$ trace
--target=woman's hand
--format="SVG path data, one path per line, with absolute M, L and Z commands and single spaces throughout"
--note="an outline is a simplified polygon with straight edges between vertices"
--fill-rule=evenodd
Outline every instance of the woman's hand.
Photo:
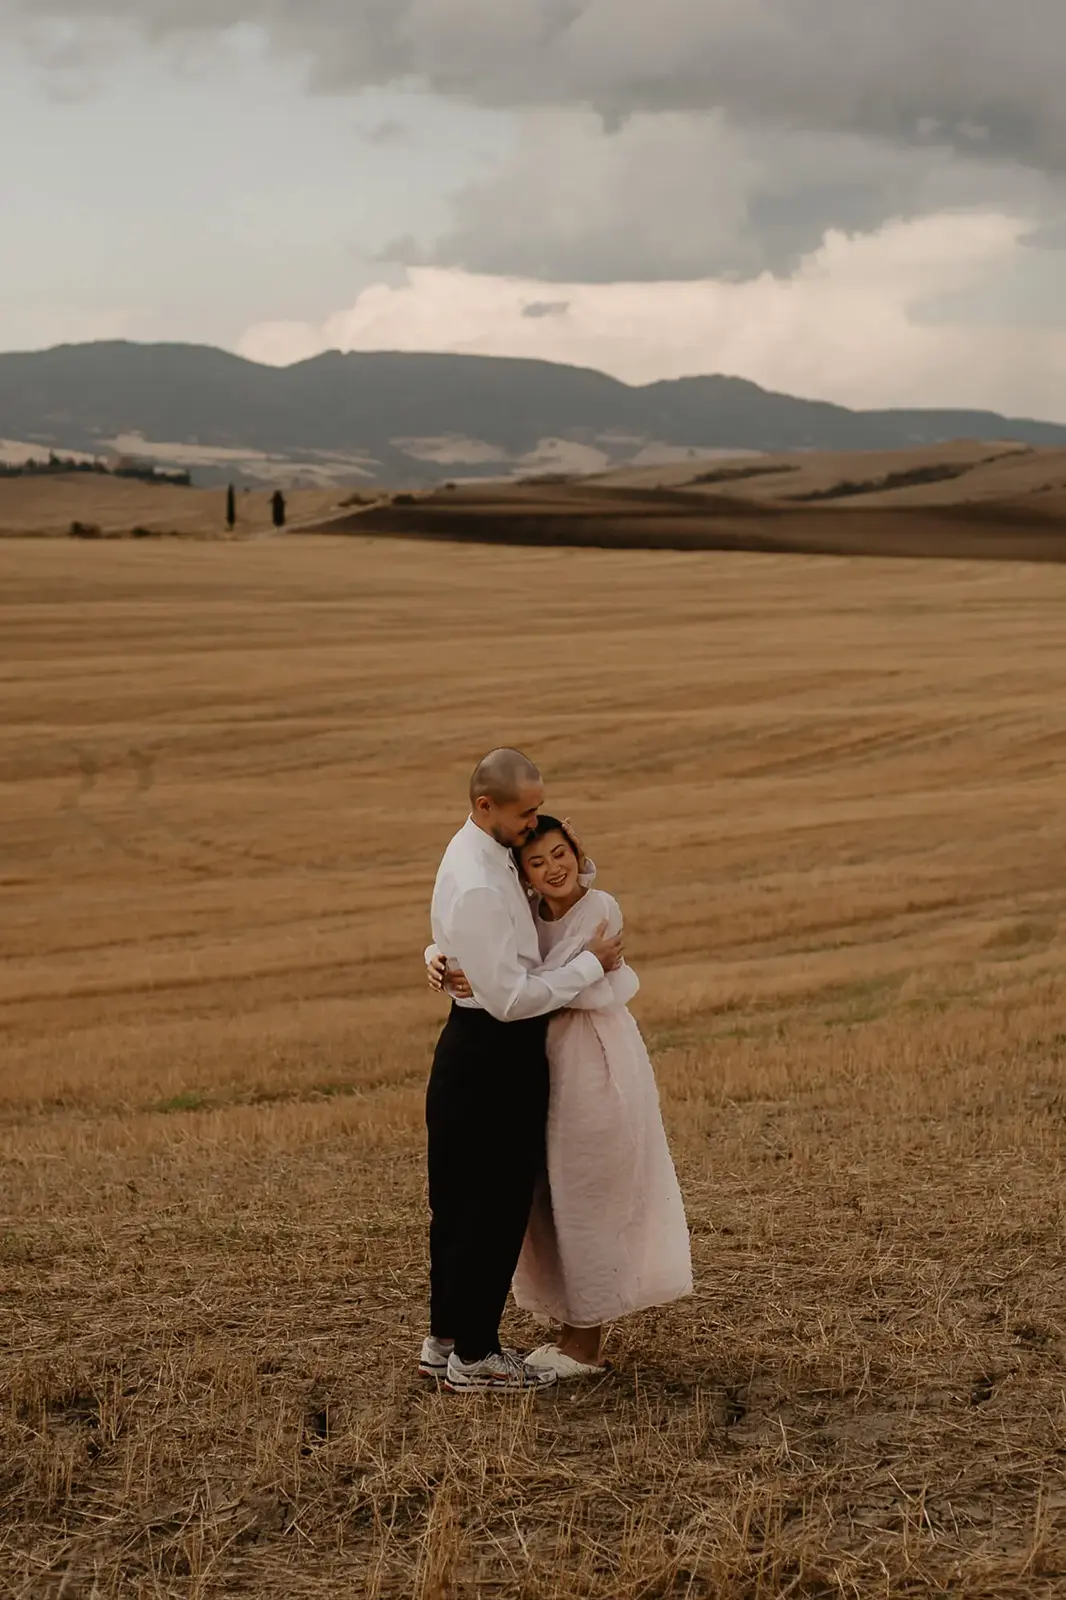
M 437 993 L 447 994 L 457 999 L 468 999 L 473 998 L 472 990 L 464 974 L 459 970 L 449 973 L 447 967 L 447 958 L 441 953 L 431 962 L 427 964 L 427 978 L 430 988 Z

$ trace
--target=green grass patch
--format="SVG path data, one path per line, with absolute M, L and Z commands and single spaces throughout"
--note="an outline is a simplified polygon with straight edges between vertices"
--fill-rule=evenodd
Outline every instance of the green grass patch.
M 157 1103 L 152 1109 L 163 1114 L 191 1113 L 205 1109 L 209 1105 L 206 1096 L 198 1092 L 192 1091 L 185 1091 L 168 1100 Z

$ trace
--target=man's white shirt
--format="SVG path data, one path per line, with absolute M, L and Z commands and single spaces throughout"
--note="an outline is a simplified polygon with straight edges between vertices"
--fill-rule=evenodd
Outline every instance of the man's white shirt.
M 499 1021 L 510 1022 L 547 1015 L 568 1006 L 582 991 L 605 976 L 600 961 L 588 951 L 580 953 L 566 967 L 543 971 L 535 921 L 512 853 L 469 819 L 446 849 L 436 880 L 432 905 L 432 928 L 435 947 L 447 954 L 450 968 L 463 970 L 475 998 L 456 1002 L 462 1007 L 485 1010 Z M 427 961 L 436 953 L 432 945 L 427 952 Z

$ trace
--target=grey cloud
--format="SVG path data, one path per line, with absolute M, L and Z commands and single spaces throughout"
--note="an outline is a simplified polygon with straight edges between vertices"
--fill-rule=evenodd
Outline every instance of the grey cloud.
M 99 92 L 106 67 L 115 52 L 122 53 L 123 29 L 104 16 L 97 20 L 91 29 L 70 20 L 41 21 L 35 14 L 12 13 L 15 0 L 0 0 L 0 46 L 4 40 L 3 25 L 6 20 L 14 23 L 14 35 L 42 70 L 42 88 L 55 103 L 72 104 L 90 100 Z
M 496 173 L 462 191 L 454 200 L 454 225 L 430 252 L 423 245 L 412 260 L 494 274 L 528 276 L 559 282 L 749 277 L 765 271 L 789 274 L 803 256 L 818 247 L 830 227 L 853 234 L 870 231 L 889 218 L 995 203 L 1038 216 L 1049 200 L 1049 181 L 1017 166 L 962 160 L 946 149 L 905 150 L 852 135 L 794 134 L 736 126 L 723 117 L 673 113 L 630 117 L 617 135 L 607 136 L 589 114 L 543 113 L 527 117 L 518 150 Z
M 725 110 L 734 116 L 814 131 L 854 133 L 920 146 L 934 128 L 937 141 L 962 151 L 1005 156 L 1053 171 L 1066 170 L 1066 100 L 1061 91 L 1061 65 L 1066 56 L 1066 9 L 1060 0 L 1027 0 L 1023 10 L 999 0 L 660 0 L 451 0 L 277 0 L 1 0 L 4 15 L 87 24 L 106 16 L 152 35 L 254 22 L 266 28 L 277 45 L 309 59 L 313 80 L 322 90 L 341 91 L 403 80 L 420 80 L 440 92 L 495 106 L 593 106 L 615 125 L 632 112 Z
M 402 238 L 381 254 L 386 261 L 437 264 L 565 282 L 785 274 L 833 228 L 868 232 L 887 219 L 955 206 L 998 204 L 1021 211 L 1036 229 L 1061 212 L 1052 192 L 1066 181 L 1066 98 L 1061 88 L 1066 32 L 1065 0 L 1028 0 L 1020 11 L 999 0 L 590 0 L 0 0 L 0 16 L 31 32 L 39 54 L 70 60 L 105 32 L 112 51 L 119 31 L 160 40 L 201 36 L 247 22 L 265 29 L 274 48 L 305 61 L 313 89 L 341 94 L 392 83 L 417 84 L 476 105 L 521 109 L 519 145 L 498 171 L 455 196 L 453 224 L 435 244 Z M 384 145 L 401 136 L 385 123 L 365 136 Z
M 1046 252 L 1066 252 L 1066 217 L 1060 215 L 1048 220 L 1023 237 L 1021 242 L 1025 245 Z
M 541 301 L 531 302 L 524 307 L 521 314 L 524 318 L 536 320 L 547 318 L 564 317 L 570 310 L 570 301 Z
M 408 127 L 398 119 L 387 119 L 361 130 L 362 136 L 367 143 L 380 147 L 401 145 L 407 142 L 410 136 Z
M 409 233 L 392 240 L 373 256 L 375 263 L 404 267 L 427 266 L 434 264 L 434 255 L 413 234 Z

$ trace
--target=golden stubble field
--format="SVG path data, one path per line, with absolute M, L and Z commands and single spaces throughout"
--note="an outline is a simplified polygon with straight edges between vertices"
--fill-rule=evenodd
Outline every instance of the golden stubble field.
M 326 541 L 91 547 L 12 541 L 0 546 L 0 1591 L 38 1597 L 301 1596 L 757 1600 L 780 1596 L 1055 1596 L 1066 1587 L 1066 1253 L 1064 1247 L 1066 976 L 1066 572 L 1028 567 L 735 556 L 503 550 Z M 421 1097 L 439 1010 L 420 973 L 431 881 L 475 757 L 500 740 L 519 742 L 544 763 L 552 806 L 574 815 L 628 915 L 630 957 L 645 981 L 636 1009 L 653 1049 L 691 1219 L 698 1286 L 693 1300 L 615 1330 L 616 1375 L 596 1387 L 511 1405 L 437 1395 L 413 1375 L 425 1293 Z M 508 1333 L 529 1344 L 537 1330 L 515 1315 Z

